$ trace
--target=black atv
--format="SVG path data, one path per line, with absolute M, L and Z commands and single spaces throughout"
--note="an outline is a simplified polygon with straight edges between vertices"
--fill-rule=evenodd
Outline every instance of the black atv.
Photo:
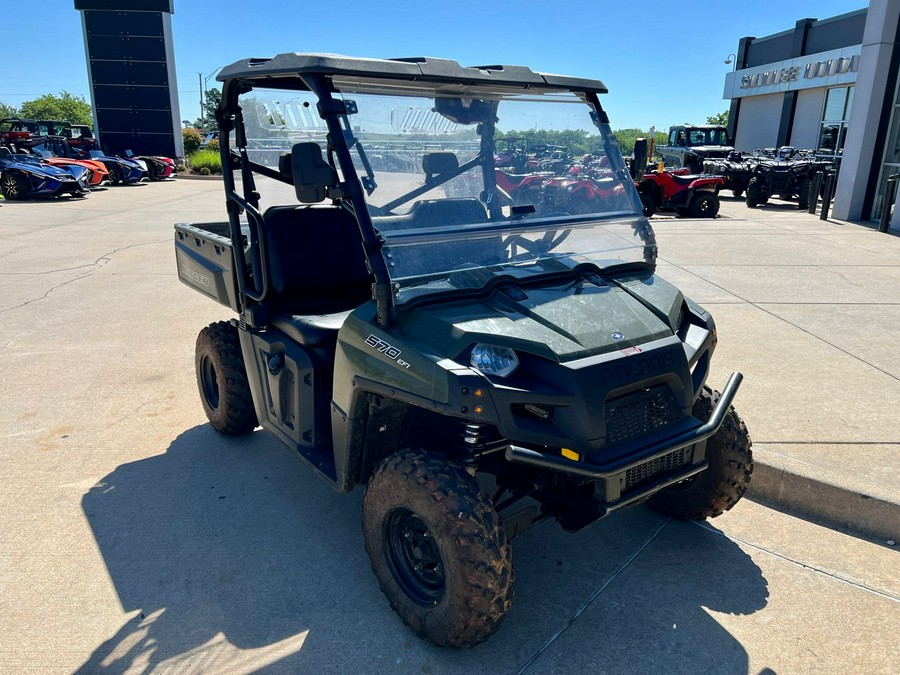
M 758 160 L 755 156 L 737 151 L 732 151 L 724 158 L 706 160 L 703 165 L 703 174 L 719 175 L 724 179 L 725 189 L 730 189 L 735 198 L 739 198 L 744 194 L 754 173 Z
M 801 152 L 790 146 L 785 146 L 774 152 L 764 153 L 758 158 L 753 169 L 753 176 L 747 184 L 746 201 L 747 207 L 755 207 L 765 203 L 776 193 L 783 199 L 798 198 L 798 209 L 808 209 L 811 178 L 817 167 L 816 159 L 809 154 Z
M 462 67 L 454 61 L 426 58 L 383 60 L 293 53 L 238 62 L 220 71 L 222 98 L 218 113 L 228 220 L 174 227 L 180 281 L 235 311 L 237 318 L 204 327 L 196 342 L 196 372 L 201 401 L 212 427 L 226 435 L 248 434 L 261 425 L 333 488 L 344 493 L 364 485 L 362 526 L 372 569 L 393 608 L 415 632 L 441 645 L 471 646 L 495 632 L 511 606 L 513 577 L 510 539 L 549 518 L 574 532 L 623 507 L 644 502 L 674 517 L 698 519 L 719 515 L 739 501 L 749 483 L 753 463 L 747 429 L 731 405 L 742 377 L 735 372 L 720 395 L 705 386 L 717 335 L 711 315 L 656 275 L 657 244 L 598 97 L 607 91 L 599 81 L 544 74 L 520 66 Z M 616 187 L 596 196 L 588 213 L 548 212 L 526 201 L 514 201 L 496 185 L 497 136 L 517 128 L 541 128 L 550 119 L 552 130 L 604 149 Z M 273 169 L 245 130 L 246 116 L 265 105 L 296 142 Z M 378 146 L 418 160 L 375 171 L 369 151 Z

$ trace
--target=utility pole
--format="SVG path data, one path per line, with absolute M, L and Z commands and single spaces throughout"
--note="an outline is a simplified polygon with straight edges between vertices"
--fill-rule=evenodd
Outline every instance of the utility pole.
M 203 95 L 203 76 L 202 72 L 198 72 L 198 79 L 200 91 L 200 112 L 199 116 L 201 127 L 201 131 L 203 131 L 204 112 Z

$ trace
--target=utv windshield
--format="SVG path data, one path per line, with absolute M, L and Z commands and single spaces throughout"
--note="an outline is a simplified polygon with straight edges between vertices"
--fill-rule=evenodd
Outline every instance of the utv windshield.
M 722 129 L 697 129 L 690 132 L 690 144 L 693 146 L 709 145 L 714 146 L 729 146 L 726 130 Z
M 605 267 L 637 263 L 654 264 L 656 253 L 654 237 L 610 129 L 583 97 L 572 93 L 487 93 L 473 86 L 464 96 L 445 96 L 416 82 L 394 87 L 383 83 L 342 82 L 333 80 L 349 112 L 344 121 L 344 136 L 364 190 L 368 213 L 384 244 L 382 249 L 398 302 L 434 292 L 479 288 L 500 277 L 519 279 L 565 271 L 585 263 Z M 325 157 L 329 156 L 327 134 L 312 95 L 299 92 L 269 92 L 257 89 L 247 95 L 242 104 L 248 147 L 256 162 L 276 166 L 278 156 L 299 140 L 319 142 Z M 266 193 L 266 181 L 256 182 L 260 193 Z M 343 180 L 350 167 L 337 167 Z

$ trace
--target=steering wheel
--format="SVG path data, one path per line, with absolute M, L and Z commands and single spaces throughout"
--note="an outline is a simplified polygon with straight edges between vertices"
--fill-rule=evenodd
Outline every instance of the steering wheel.
M 572 231 L 572 228 L 561 230 L 547 230 L 540 239 L 533 241 L 519 234 L 515 235 L 510 235 L 504 243 L 507 246 L 515 246 L 520 247 L 530 254 L 539 256 L 548 253 L 552 250 L 560 245 L 568 238 Z M 512 259 L 515 259 L 520 256 L 516 256 Z

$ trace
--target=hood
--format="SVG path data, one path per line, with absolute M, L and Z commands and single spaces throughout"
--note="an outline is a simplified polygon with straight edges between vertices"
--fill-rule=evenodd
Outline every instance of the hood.
M 691 146 L 691 150 L 696 153 L 711 157 L 727 157 L 728 154 L 734 151 L 734 148 L 729 146 L 709 145 L 702 145 L 700 146 Z
M 404 338 L 425 345 L 447 358 L 456 359 L 474 344 L 479 342 L 508 347 L 555 361 L 563 362 L 632 347 L 671 335 L 676 331 L 684 298 L 676 288 L 649 272 L 595 282 L 582 279 L 558 285 L 539 287 L 505 287 L 476 302 L 466 301 L 414 308 L 402 313 L 397 325 Z

